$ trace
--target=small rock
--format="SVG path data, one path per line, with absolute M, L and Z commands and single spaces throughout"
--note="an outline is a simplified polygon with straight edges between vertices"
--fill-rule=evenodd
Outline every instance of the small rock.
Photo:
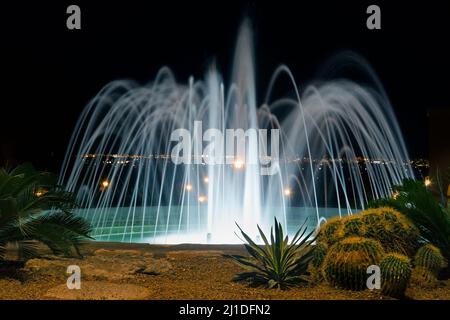
M 70 264 L 79 266 L 81 270 L 82 278 L 88 280 L 112 280 L 110 281 L 129 279 L 134 277 L 138 273 L 153 275 L 157 275 L 168 271 L 173 268 L 168 259 L 154 259 L 151 255 L 142 253 L 136 250 L 112 250 L 98 249 L 93 256 L 87 256 L 83 259 L 74 259 L 56 258 L 51 260 L 47 259 L 32 259 L 27 262 L 24 267 L 25 271 L 33 275 L 44 276 L 54 276 L 66 277 L 67 268 Z
M 167 272 L 172 269 L 172 264 L 171 266 L 170 262 L 165 259 L 152 259 L 151 261 L 147 261 L 146 265 L 142 269 L 138 269 L 136 273 L 140 273 L 150 275 L 159 275 L 159 274 Z

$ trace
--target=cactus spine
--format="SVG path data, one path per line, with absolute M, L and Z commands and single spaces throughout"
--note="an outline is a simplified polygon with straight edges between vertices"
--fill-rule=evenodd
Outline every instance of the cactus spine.
M 379 263 L 384 255 L 384 251 L 381 245 L 376 240 L 359 237 L 349 237 L 337 243 L 331 247 L 325 259 L 323 267 L 323 273 L 326 279 L 331 285 L 340 287 L 345 289 L 356 290 L 361 290 L 366 287 L 367 271 L 368 266 Z
M 445 267 L 446 263 L 445 259 L 438 248 L 431 244 L 427 244 L 419 248 L 415 256 L 414 262 L 416 267 L 422 267 L 426 269 L 430 272 L 436 277 L 437 277 L 441 269 Z
M 395 253 L 388 253 L 383 259 L 380 264 L 382 285 L 381 289 L 383 294 L 389 296 L 399 298 L 403 297 L 409 282 L 411 276 L 412 270 L 411 264 L 409 258 L 401 254 Z
M 312 253 L 312 258 L 311 262 L 313 267 L 318 268 L 320 268 L 322 265 L 326 255 L 328 248 L 328 246 L 326 244 L 319 242 L 318 241 Z
M 318 240 L 321 242 L 326 244 L 330 246 L 334 244 L 339 241 L 341 237 L 340 232 L 342 228 L 342 218 L 338 217 L 334 217 L 334 218 L 329 219 L 326 223 L 321 226 L 318 233 Z
M 320 228 L 318 238 L 321 242 L 325 242 L 330 246 L 347 237 L 362 237 L 374 239 L 380 242 L 384 249 L 388 252 L 398 252 L 412 257 L 417 249 L 417 244 L 420 236 L 419 231 L 406 217 L 399 212 L 391 208 L 383 207 L 382 208 L 370 209 L 363 211 L 356 215 L 340 218 L 339 217 L 331 219 Z
M 317 242 L 313 250 L 311 262 L 309 268 L 309 273 L 310 271 L 312 281 L 316 283 L 321 282 L 323 279 L 322 270 L 322 266 L 325 259 L 327 253 L 328 247 L 325 243 L 319 242 Z

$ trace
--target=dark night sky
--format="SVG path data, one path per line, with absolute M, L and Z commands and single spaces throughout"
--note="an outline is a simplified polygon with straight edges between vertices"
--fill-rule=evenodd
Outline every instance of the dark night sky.
M 105 1 L 58 1 L 34 4 L 1 5 L 0 13 L 1 87 L 0 164 L 31 161 L 41 169 L 58 170 L 72 129 L 79 113 L 88 101 L 109 81 L 121 78 L 132 78 L 144 82 L 152 80 L 160 66 L 167 65 L 173 69 L 179 81 L 186 81 L 191 73 L 199 79 L 214 56 L 225 77 L 229 72 L 237 30 L 244 17 L 249 16 L 255 28 L 258 92 L 262 96 L 272 73 L 278 64 L 285 63 L 291 68 L 299 84 L 308 82 L 326 59 L 343 50 L 353 50 L 363 55 L 372 65 L 381 79 L 394 107 L 409 150 L 412 157 L 427 156 L 427 108 L 450 107 L 450 50 L 446 44 L 450 38 L 450 5 L 448 1 L 428 1 L 419 3 L 408 1 L 372 2 L 356 1 L 192 1 L 165 1 L 159 4 L 154 1 L 134 1 L 128 0 L 114 4 Z M 82 11 L 82 31 L 68 31 L 65 26 L 66 7 L 70 4 L 79 4 Z M 382 11 L 382 30 L 372 31 L 366 29 L 366 9 L 369 4 L 379 4 Z

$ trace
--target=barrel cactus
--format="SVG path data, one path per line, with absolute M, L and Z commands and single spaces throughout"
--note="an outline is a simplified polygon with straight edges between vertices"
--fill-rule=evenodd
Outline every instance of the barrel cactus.
M 328 248 L 329 247 L 325 244 L 320 242 L 317 242 L 312 253 L 312 258 L 311 262 L 312 266 L 316 268 L 320 268 L 322 266 L 323 262 L 325 259 Z
M 412 272 L 411 281 L 411 283 L 424 287 L 434 287 L 438 284 L 438 280 L 436 276 L 430 271 L 427 268 L 419 266 L 415 266 Z
M 334 218 L 329 219 L 326 223 L 321 226 L 318 233 L 318 240 L 321 242 L 326 244 L 330 246 L 332 245 L 341 239 L 343 235 L 341 234 L 342 230 L 342 218 L 338 217 L 334 217 Z
M 422 267 L 428 270 L 432 274 L 437 277 L 439 273 L 442 268 L 446 267 L 446 263 L 445 259 L 438 248 L 431 244 L 427 244 L 418 249 L 414 259 L 414 263 L 416 267 Z
M 380 207 L 382 208 L 370 209 L 361 212 L 361 219 L 364 224 L 364 232 L 362 236 L 375 239 L 379 241 L 387 252 L 399 252 L 408 256 L 412 256 L 417 249 L 417 244 L 420 237 L 419 231 L 412 222 L 411 222 L 401 213 L 391 208 L 385 207 Z
M 365 232 L 365 227 L 359 215 L 355 215 L 345 218 L 342 222 L 343 233 L 345 237 L 350 236 L 362 236 Z
M 309 268 L 309 273 L 310 271 L 312 281 L 317 283 L 322 281 L 323 279 L 322 270 L 322 266 L 325 259 L 327 253 L 328 247 L 325 243 L 317 242 L 314 248 L 312 253 L 312 257 Z
M 367 268 L 371 265 L 378 265 L 384 255 L 384 251 L 381 245 L 378 241 L 371 239 L 359 237 L 349 237 L 338 242 L 330 248 L 323 264 L 323 273 L 326 279 L 331 285 L 340 287 L 345 289 L 356 290 L 361 290 L 366 287 L 367 273 Z
M 355 236 L 369 238 L 379 241 L 383 247 L 388 252 L 398 252 L 412 257 L 417 249 L 417 244 L 420 237 L 419 230 L 403 215 L 399 212 L 391 208 L 385 207 L 365 210 L 357 214 L 342 218 L 332 218 L 319 229 L 319 240 L 326 243 L 331 246 L 343 238 Z
M 399 298 L 403 297 L 411 276 L 412 270 L 410 259 L 406 256 L 396 253 L 388 253 L 383 259 L 380 264 L 382 285 L 381 289 L 383 294 L 389 296 Z

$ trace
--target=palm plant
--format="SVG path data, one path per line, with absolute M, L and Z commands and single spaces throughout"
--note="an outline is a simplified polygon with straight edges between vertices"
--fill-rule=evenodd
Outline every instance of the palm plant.
M 5 259 L 6 245 L 10 243 L 17 243 L 20 259 L 26 259 L 36 255 L 37 243 L 41 242 L 47 246 L 56 254 L 70 255 L 73 250 L 80 256 L 79 247 L 82 241 L 88 239 L 91 228 L 89 224 L 81 218 L 74 215 L 73 210 L 76 206 L 74 195 L 56 185 L 56 177 L 48 173 L 36 171 L 30 164 L 23 164 L 12 170 L 0 169 L 0 260 Z
M 394 208 L 406 215 L 418 228 L 424 241 L 436 245 L 441 251 L 448 261 L 450 258 L 450 214 L 449 210 L 445 208 L 434 198 L 432 194 L 427 188 L 422 181 L 418 181 L 411 179 L 404 179 L 402 185 L 393 187 L 393 191 L 396 196 L 388 199 L 381 199 L 373 202 L 369 205 L 373 207 L 384 206 L 389 206 Z
M 260 236 L 264 243 L 263 247 L 258 245 L 237 225 L 243 238 L 247 241 L 244 245 L 251 258 L 238 255 L 233 255 L 229 256 L 241 266 L 250 270 L 239 274 L 234 277 L 234 281 L 251 283 L 250 284 L 256 286 L 265 286 L 269 288 L 275 288 L 284 289 L 307 281 L 306 277 L 308 265 L 312 258 L 313 246 L 311 245 L 314 239 L 310 239 L 315 231 L 313 230 L 307 234 L 306 219 L 289 244 L 288 235 L 284 236 L 282 226 L 275 217 L 275 226 L 271 228 L 270 237 L 270 243 L 261 229 L 257 225 Z

